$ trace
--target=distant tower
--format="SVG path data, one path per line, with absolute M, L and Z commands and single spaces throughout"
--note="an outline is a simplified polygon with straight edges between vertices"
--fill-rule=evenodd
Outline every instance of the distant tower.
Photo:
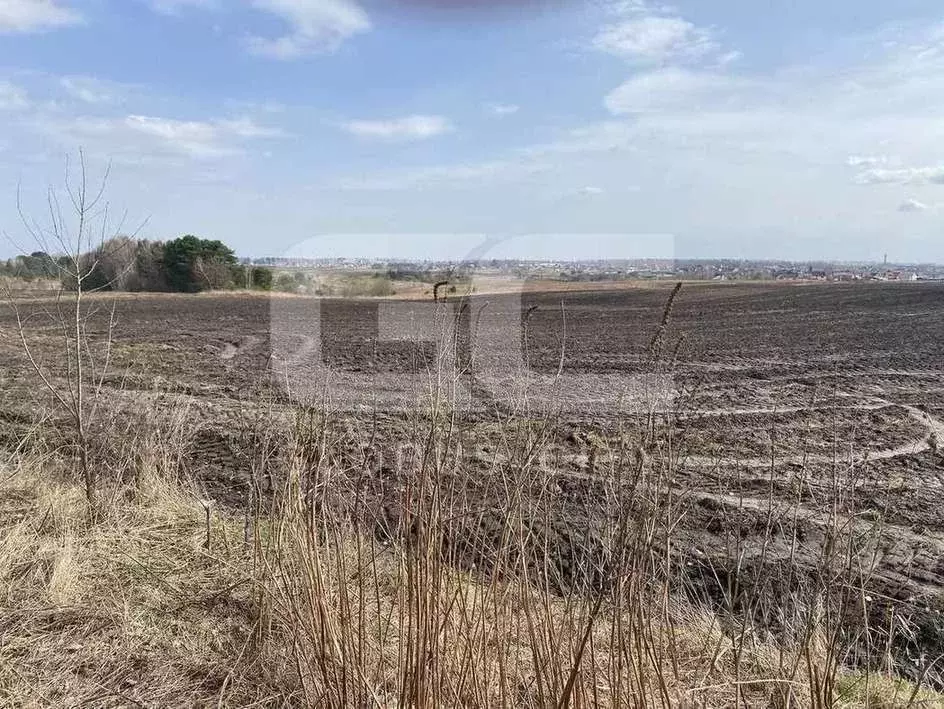
M 884 266 L 886 266 L 887 268 L 888 262 L 888 255 L 889 254 L 885 253 L 884 258 Z

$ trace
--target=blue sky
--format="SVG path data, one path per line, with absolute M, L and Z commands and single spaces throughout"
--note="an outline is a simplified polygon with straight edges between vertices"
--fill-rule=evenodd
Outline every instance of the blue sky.
M 222 239 L 246 256 L 292 253 L 461 257 L 483 237 L 528 235 L 505 242 L 503 255 L 574 257 L 612 255 L 826 259 L 944 261 L 944 11 L 937 0 L 793 2 L 595 0 L 472 3 L 394 0 L 0 0 L 0 229 L 19 244 L 25 240 L 15 206 L 18 188 L 27 211 L 41 216 L 47 186 L 61 184 L 66 156 L 83 148 L 95 173 L 111 163 L 108 196 L 113 213 L 126 213 L 126 230 L 145 221 L 140 235 L 160 240 L 187 233 Z

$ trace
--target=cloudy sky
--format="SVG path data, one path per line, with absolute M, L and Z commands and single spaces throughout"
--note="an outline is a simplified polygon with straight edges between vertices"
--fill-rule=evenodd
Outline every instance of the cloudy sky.
M 191 233 L 228 241 L 243 255 L 313 252 L 354 255 L 461 256 L 485 236 L 529 235 L 505 254 L 578 257 L 582 255 L 850 259 L 944 261 L 944 11 L 939 0 L 770 0 L 678 0 L 671 5 L 641 0 L 484 2 L 431 0 L 0 0 L 0 230 L 20 241 L 16 191 L 29 212 L 40 212 L 48 184 L 61 184 L 66 155 L 84 149 L 94 172 L 110 161 L 109 203 L 152 239 Z

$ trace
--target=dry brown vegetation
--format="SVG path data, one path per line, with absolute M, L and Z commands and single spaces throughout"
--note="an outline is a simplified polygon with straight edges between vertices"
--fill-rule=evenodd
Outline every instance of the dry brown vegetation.
M 442 375 L 406 411 L 355 413 L 267 388 L 265 321 L 258 297 L 118 298 L 117 328 L 102 301 L 91 297 L 77 335 L 63 335 L 56 300 L 21 301 L 22 319 L 1 320 L 9 405 L 0 412 L 0 698 L 11 706 L 756 706 L 879 707 L 944 706 L 936 626 L 936 536 L 911 524 L 927 512 L 905 465 L 931 476 L 936 455 L 911 384 L 934 374 L 901 371 L 889 344 L 897 340 L 885 291 L 776 291 L 771 313 L 803 297 L 796 309 L 833 323 L 820 303 L 842 292 L 858 306 L 880 301 L 867 326 L 876 346 L 835 376 L 815 368 L 807 315 L 753 344 L 756 359 L 736 360 L 731 354 L 765 313 L 756 301 L 728 287 L 732 303 L 710 316 L 732 327 L 695 329 L 716 290 L 662 312 L 667 291 L 639 292 L 624 310 L 614 294 L 589 294 L 570 305 L 566 338 L 538 328 L 565 313 L 563 305 L 535 310 L 530 343 L 535 367 L 680 369 L 670 316 L 690 326 L 720 384 L 694 387 L 676 406 L 598 420 L 522 404 L 511 411 L 468 410 Z M 69 392 L 69 358 L 110 351 L 109 372 L 95 356 L 81 442 L 71 433 L 69 407 L 58 407 L 49 391 Z M 324 311 L 354 333 L 327 352 L 343 366 L 363 366 L 375 352 L 366 316 L 349 303 L 333 303 Z M 28 397 L 37 372 L 17 352 L 17 324 L 51 385 L 44 396 Z M 203 445 L 222 427 L 234 438 L 225 461 Z M 641 347 L 607 351 L 608 337 L 642 331 Z M 807 398 L 806 380 L 842 376 L 841 385 Z M 414 355 L 403 347 L 378 365 L 404 369 Z M 914 289 L 898 298 L 910 312 L 927 307 Z M 865 464 L 858 454 L 873 445 L 890 456 Z M 84 490 L 83 469 L 95 469 L 95 496 Z M 852 386 L 860 370 L 869 376 L 867 395 Z M 905 346 L 916 365 L 934 353 Z
M 379 533 L 352 473 L 331 463 L 332 427 L 325 418 L 295 443 L 283 481 L 272 494 L 260 498 L 251 517 L 213 506 L 174 473 L 186 436 L 185 418 L 138 442 L 122 478 L 104 484 L 100 518 L 90 522 L 82 486 L 69 478 L 54 456 L 21 453 L 4 459 L 0 497 L 0 595 L 3 611 L 0 657 L 0 696 L 9 705 L 66 706 L 733 706 L 940 706 L 941 697 L 885 672 L 860 673 L 846 666 L 835 613 L 845 594 L 823 585 L 797 603 L 787 631 L 774 638 L 746 618 L 726 617 L 677 593 L 663 543 L 671 537 L 676 505 L 664 491 L 656 463 L 635 455 L 626 461 L 627 488 L 612 490 L 603 553 L 582 564 L 575 549 L 572 568 L 560 565 L 560 542 L 539 531 L 555 497 L 537 464 L 521 471 L 543 494 L 524 496 L 520 482 L 497 475 L 489 484 L 506 486 L 500 538 L 478 538 L 479 551 L 493 555 L 491 569 L 462 568 L 449 542 L 470 525 L 454 515 L 469 486 L 451 465 L 449 416 L 431 417 L 429 445 L 412 450 L 404 459 L 406 515 Z M 510 444 L 525 456 L 540 442 L 540 427 L 513 435 Z M 846 558 L 843 551 L 829 560 L 840 573 Z M 323 458 L 310 455 L 318 441 Z

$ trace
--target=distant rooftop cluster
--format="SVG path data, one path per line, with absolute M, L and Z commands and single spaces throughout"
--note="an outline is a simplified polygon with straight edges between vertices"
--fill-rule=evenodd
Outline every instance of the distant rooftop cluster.
M 519 277 L 539 277 L 574 280 L 671 279 L 718 281 L 737 280 L 827 281 L 911 281 L 944 280 L 944 265 L 911 263 L 839 262 L 807 262 L 725 259 L 613 259 L 576 261 L 568 260 L 490 259 L 457 261 L 403 260 L 353 258 L 317 258 L 266 257 L 244 260 L 248 263 L 287 269 L 322 269 L 360 271 L 373 270 L 387 270 L 441 273 L 450 271 L 500 274 Z

